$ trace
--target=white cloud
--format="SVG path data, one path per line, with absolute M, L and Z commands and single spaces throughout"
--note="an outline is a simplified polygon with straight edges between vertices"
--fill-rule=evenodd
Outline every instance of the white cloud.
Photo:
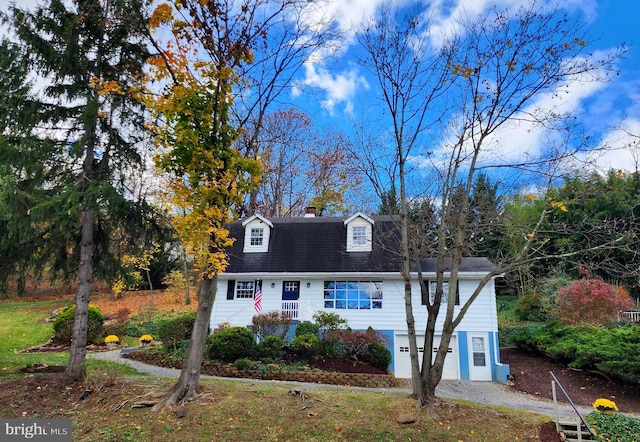
M 362 90 L 368 89 L 369 85 L 363 76 L 358 73 L 358 68 L 354 66 L 334 72 L 329 71 L 326 66 L 327 54 L 319 53 L 311 57 L 305 65 L 305 77 L 293 86 L 293 98 L 300 96 L 302 86 L 321 91 L 324 96 L 320 103 L 324 110 L 333 115 L 337 106 L 343 105 L 342 111 L 348 114 L 352 113 L 353 105 L 353 98 Z M 304 19 L 306 24 L 325 23 L 329 18 L 337 25 L 341 33 L 341 38 L 330 43 L 330 47 L 336 56 L 344 56 L 355 42 L 357 33 L 365 23 L 369 22 L 379 7 L 386 0 L 326 0 L 322 2 L 315 2 L 312 7 L 307 9 Z
M 586 160 L 591 164 L 595 164 L 596 170 L 604 173 L 611 169 L 622 170 L 628 172 L 635 172 L 640 170 L 640 119 L 634 118 L 628 118 L 623 121 L 619 127 L 612 130 L 605 134 L 600 143 L 599 147 L 586 155 Z
M 321 107 L 330 114 L 334 113 L 335 107 L 344 102 L 344 109 L 345 113 L 350 114 L 353 108 L 352 104 L 352 100 L 359 89 L 367 89 L 369 86 L 365 78 L 359 75 L 356 69 L 347 70 L 337 74 L 333 74 L 319 64 L 307 64 L 305 67 L 306 71 L 306 75 L 304 80 L 300 84 L 323 90 L 327 96 L 321 100 Z
M 502 162 L 507 163 L 517 162 L 541 155 L 545 150 L 549 137 L 556 138 L 544 127 L 531 120 L 529 115 L 534 113 L 540 115 L 558 114 L 563 115 L 579 112 L 585 100 L 595 95 L 606 87 L 606 83 L 590 81 L 584 78 L 577 78 L 558 86 L 551 92 L 540 95 L 518 115 L 501 128 L 487 140 L 489 146 L 494 145 L 495 149 L 490 149 L 491 159 L 484 160 L 495 161 L 496 157 Z
M 459 23 L 468 19 L 474 20 L 478 15 L 486 12 L 494 8 L 499 11 L 506 10 L 511 14 L 515 13 L 519 8 L 531 5 L 531 0 L 435 0 L 430 3 L 425 15 L 428 19 L 430 24 L 430 36 L 433 44 L 437 47 L 442 40 L 455 34 L 459 29 Z M 566 0 L 558 4 L 561 8 L 571 11 L 581 11 L 588 17 L 593 17 L 597 8 L 597 0 Z M 554 0 L 539 0 L 536 5 L 540 10 L 557 7 L 558 3 Z
M 531 115 L 538 115 L 542 118 L 551 115 L 569 115 L 581 113 L 585 102 L 604 90 L 608 86 L 607 83 L 593 81 L 592 76 L 577 76 L 547 92 L 534 97 L 530 103 L 482 141 L 482 149 L 477 165 L 506 166 L 530 162 L 544 157 L 550 148 L 572 147 L 564 144 L 563 134 L 549 129 L 535 120 Z M 452 129 L 448 139 L 444 139 L 440 147 L 427 158 L 413 157 L 412 161 L 418 168 L 431 168 L 435 165 L 445 166 L 451 158 L 450 145 L 454 144 L 459 134 L 455 132 L 463 122 L 454 123 L 463 116 L 453 115 L 448 126 Z M 465 147 L 470 154 L 473 146 L 470 139 Z M 635 132 L 640 135 L 640 130 Z

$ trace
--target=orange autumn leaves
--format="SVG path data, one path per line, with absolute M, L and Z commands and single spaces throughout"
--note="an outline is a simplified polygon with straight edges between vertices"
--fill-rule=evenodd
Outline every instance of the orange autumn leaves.
M 233 219 L 235 209 L 241 205 L 245 194 L 256 185 L 260 168 L 257 160 L 243 157 L 234 147 L 240 130 L 232 125 L 229 109 L 233 103 L 233 89 L 238 79 L 232 67 L 240 63 L 250 63 L 252 55 L 249 49 L 221 56 L 215 59 L 199 56 L 205 52 L 202 41 L 184 30 L 201 26 L 196 20 L 188 24 L 175 18 L 170 4 L 164 3 L 157 7 L 149 20 L 152 29 L 164 26 L 171 30 L 171 36 L 165 44 L 162 52 L 150 60 L 150 79 L 162 84 L 162 91 L 148 102 L 158 120 L 155 130 L 158 153 L 155 164 L 168 175 L 169 197 L 175 213 L 173 222 L 187 252 L 194 261 L 202 278 L 212 278 L 224 271 L 228 263 L 225 251 L 232 243 L 225 225 Z M 210 39 L 208 45 L 217 45 L 216 39 Z

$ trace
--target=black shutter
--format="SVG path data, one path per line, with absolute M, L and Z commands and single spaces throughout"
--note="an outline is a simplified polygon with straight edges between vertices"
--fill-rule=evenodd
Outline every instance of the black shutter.
M 230 280 L 228 281 L 227 292 L 227 300 L 232 300 L 234 299 L 235 287 L 235 280 Z

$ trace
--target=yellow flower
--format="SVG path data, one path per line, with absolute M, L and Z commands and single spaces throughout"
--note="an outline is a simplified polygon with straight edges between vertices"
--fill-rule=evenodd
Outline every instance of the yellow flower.
M 618 409 L 616 405 L 613 401 L 603 398 L 598 398 L 593 404 L 593 408 L 599 411 L 618 411 Z
M 104 342 L 107 344 L 113 343 L 114 344 L 118 344 L 119 342 L 119 338 L 115 335 L 109 335 L 105 338 Z

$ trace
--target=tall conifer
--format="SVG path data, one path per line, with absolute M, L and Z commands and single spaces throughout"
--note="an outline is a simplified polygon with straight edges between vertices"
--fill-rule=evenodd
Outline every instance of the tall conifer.
M 55 271 L 77 278 L 76 313 L 67 374 L 74 376 L 83 376 L 87 339 L 87 318 L 91 281 L 95 272 L 112 270 L 116 261 L 111 257 L 109 240 L 115 226 L 139 218 L 141 206 L 131 201 L 131 195 L 124 183 L 127 172 L 144 165 L 139 151 L 144 135 L 144 109 L 139 99 L 142 92 L 143 66 L 149 54 L 144 43 L 147 21 L 144 14 L 147 9 L 147 0 L 75 0 L 71 2 L 52 0 L 30 12 L 14 6 L 10 12 L 13 29 L 30 60 L 31 66 L 46 85 L 42 91 L 42 105 L 38 108 L 42 121 L 38 136 L 55 144 L 57 161 L 49 167 L 56 172 L 45 185 L 49 193 L 47 197 L 33 201 L 29 212 L 38 218 L 41 238 L 49 239 L 40 244 L 39 256 Z

